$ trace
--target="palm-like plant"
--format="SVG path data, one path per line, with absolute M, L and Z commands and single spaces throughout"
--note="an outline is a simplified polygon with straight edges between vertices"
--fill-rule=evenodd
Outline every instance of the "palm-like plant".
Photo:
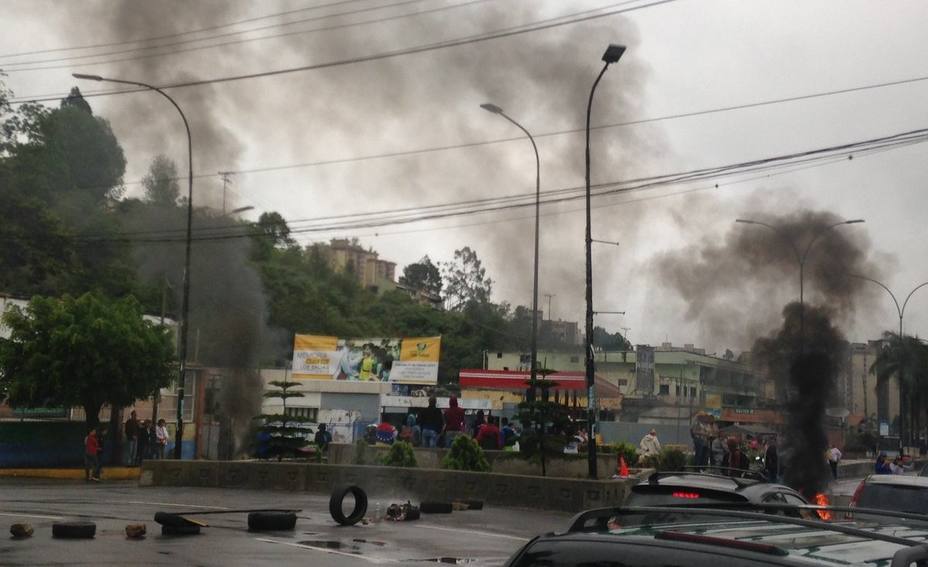
M 870 373 L 876 375 L 878 391 L 893 376 L 899 376 L 900 395 L 903 405 L 900 409 L 900 426 L 904 432 L 906 423 L 911 424 L 911 433 L 920 430 L 922 412 L 928 403 L 928 348 L 922 340 L 916 337 L 901 335 L 891 332 L 885 332 L 883 337 L 885 345 L 870 368 Z

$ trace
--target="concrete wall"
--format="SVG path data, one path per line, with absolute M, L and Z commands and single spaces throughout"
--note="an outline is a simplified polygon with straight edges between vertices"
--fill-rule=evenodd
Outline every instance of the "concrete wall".
M 493 473 L 541 476 L 541 463 L 527 459 L 517 453 L 502 451 L 484 451 Z M 356 464 L 379 465 L 389 449 L 385 446 L 366 446 L 360 456 L 355 445 L 333 444 L 329 446 L 328 463 L 345 465 Z M 586 455 L 559 455 L 546 457 L 546 472 L 548 477 L 567 478 L 586 478 L 588 474 L 588 463 Z M 447 449 L 414 448 L 418 468 L 440 469 L 442 461 L 447 453 Z M 597 477 L 602 478 L 610 478 L 617 470 L 617 455 L 605 453 L 598 455 Z
M 241 461 L 179 461 L 166 460 L 145 462 L 140 479 L 140 486 L 184 486 L 263 489 L 330 494 L 335 487 L 354 483 L 364 489 L 372 499 L 410 500 L 417 501 L 427 500 L 480 499 L 491 505 L 569 511 L 580 511 L 589 508 L 618 505 L 623 502 L 631 485 L 638 480 L 610 481 L 545 478 L 529 476 L 414 468 L 320 464 L 251 462 Z
M 637 446 L 643 436 L 647 434 L 652 428 L 656 430 L 658 438 L 663 445 L 671 444 L 678 445 L 685 445 L 692 451 L 692 440 L 689 433 L 689 424 L 683 422 L 679 427 L 675 425 L 638 423 L 613 421 L 603 421 L 596 423 L 605 443 L 612 443 L 627 442 Z

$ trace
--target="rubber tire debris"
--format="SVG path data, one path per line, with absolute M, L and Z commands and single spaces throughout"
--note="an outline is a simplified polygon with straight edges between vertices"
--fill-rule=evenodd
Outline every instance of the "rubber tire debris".
M 194 524 L 188 525 L 171 525 L 163 524 L 162 527 L 161 532 L 163 536 L 178 536 L 197 535 L 201 533 L 201 529 L 200 526 Z
M 52 524 L 52 535 L 54 538 L 69 539 L 91 539 L 95 537 L 96 529 L 95 523 L 86 521 L 75 521 L 73 522 L 60 522 Z
M 295 513 L 291 512 L 253 512 L 248 514 L 247 519 L 249 531 L 255 532 L 268 531 L 285 531 L 294 530 L 297 517 Z
M 484 501 L 480 500 L 464 500 L 462 501 L 468 505 L 468 510 L 482 510 L 484 505 Z
M 332 518 L 339 524 L 345 526 L 350 526 L 356 524 L 365 516 L 368 506 L 368 499 L 366 494 L 363 489 L 354 485 L 335 488 L 330 498 L 329 509 Z M 342 507 L 343 500 L 350 492 L 355 498 L 355 508 L 349 516 L 345 516 Z
M 208 525 L 205 522 L 189 519 L 184 516 L 172 513 L 162 512 L 156 512 L 154 516 L 154 521 L 163 526 L 183 527 L 192 526 L 204 527 Z
M 453 506 L 451 502 L 430 501 L 422 501 L 419 506 L 421 513 L 428 514 L 445 514 L 452 513 L 453 509 Z
M 141 539 L 145 538 L 147 532 L 147 528 L 146 524 L 142 523 L 143 524 L 126 524 L 125 531 L 127 538 L 132 539 Z
M 10 532 L 13 537 L 17 539 L 24 539 L 33 536 L 34 530 L 30 523 L 13 523 L 10 528 Z

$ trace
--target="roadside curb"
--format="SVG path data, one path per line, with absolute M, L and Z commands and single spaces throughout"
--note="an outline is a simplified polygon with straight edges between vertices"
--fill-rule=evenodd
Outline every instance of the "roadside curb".
M 85 469 L 69 468 L 9 468 L 0 470 L 0 478 L 34 478 L 68 480 L 85 480 Z M 102 469 L 102 480 L 137 480 L 140 475 L 140 469 L 136 467 L 111 467 Z

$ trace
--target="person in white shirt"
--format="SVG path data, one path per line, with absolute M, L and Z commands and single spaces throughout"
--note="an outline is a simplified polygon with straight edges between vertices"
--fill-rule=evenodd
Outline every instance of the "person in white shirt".
M 158 459 L 164 459 L 165 450 L 168 440 L 168 432 L 166 427 L 166 423 L 164 419 L 159 419 L 156 428 L 156 438 L 157 442 L 155 448 Z
M 842 457 L 841 451 L 833 444 L 832 444 L 830 449 L 827 451 L 827 455 L 828 461 L 832 471 L 833 477 L 836 480 L 838 477 L 837 472 L 838 464 Z
M 651 455 L 658 455 L 662 449 L 655 429 L 651 429 L 641 440 L 639 446 L 639 455 L 642 457 L 647 457 Z

